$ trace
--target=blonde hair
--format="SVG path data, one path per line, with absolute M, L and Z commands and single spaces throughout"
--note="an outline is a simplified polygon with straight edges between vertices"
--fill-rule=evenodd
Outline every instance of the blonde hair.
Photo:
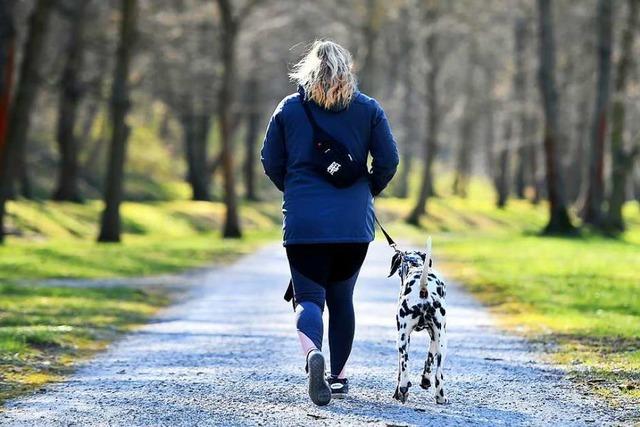
M 353 64 L 352 57 L 349 51 L 338 44 L 331 41 L 316 40 L 313 44 L 306 55 L 294 66 L 292 71 L 289 75 L 292 80 L 304 89 L 305 97 L 312 100 L 323 108 L 330 109 L 339 109 L 347 107 L 352 99 L 357 87 L 357 81 L 353 71 Z

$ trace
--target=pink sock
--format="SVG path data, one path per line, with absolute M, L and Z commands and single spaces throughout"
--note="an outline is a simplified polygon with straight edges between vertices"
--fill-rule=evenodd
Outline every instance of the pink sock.
M 345 365 L 339 374 L 337 378 L 342 379 L 346 378 L 346 365 Z
M 317 348 L 313 342 L 306 335 L 299 331 L 298 330 L 298 335 L 303 355 L 306 357 L 309 353 L 311 351 Z

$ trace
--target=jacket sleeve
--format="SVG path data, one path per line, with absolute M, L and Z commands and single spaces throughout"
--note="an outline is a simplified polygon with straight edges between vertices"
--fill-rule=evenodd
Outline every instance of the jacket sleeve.
M 280 105 L 270 119 L 265 136 L 261 153 L 261 159 L 265 173 L 280 191 L 284 191 L 284 180 L 286 172 L 286 152 L 284 135 L 282 123 L 281 110 Z
M 395 174 L 399 161 L 399 157 L 396 143 L 391 132 L 387 118 L 382 108 L 378 107 L 373 123 L 371 134 L 370 151 L 372 158 L 372 164 L 369 176 L 369 180 L 372 193 L 375 196 L 379 195 L 386 187 Z

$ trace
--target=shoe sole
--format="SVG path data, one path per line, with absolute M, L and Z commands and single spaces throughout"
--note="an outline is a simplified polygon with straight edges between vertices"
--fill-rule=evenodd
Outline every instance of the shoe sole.
M 327 405 L 331 399 L 331 391 L 329 385 L 324 377 L 325 373 L 325 360 L 321 352 L 315 352 L 309 356 L 308 362 L 309 382 L 309 388 L 308 390 L 309 396 L 313 403 L 319 406 Z
M 337 399 L 345 399 L 349 396 L 345 393 L 333 393 L 332 396 L 332 398 Z

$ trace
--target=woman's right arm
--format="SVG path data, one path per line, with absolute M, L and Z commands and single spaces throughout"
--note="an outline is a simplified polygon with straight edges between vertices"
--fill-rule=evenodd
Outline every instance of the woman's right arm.
M 265 173 L 280 191 L 284 191 L 284 180 L 286 172 L 286 152 L 284 134 L 281 114 L 282 110 L 280 105 L 270 119 L 263 143 L 261 154 L 261 159 Z

